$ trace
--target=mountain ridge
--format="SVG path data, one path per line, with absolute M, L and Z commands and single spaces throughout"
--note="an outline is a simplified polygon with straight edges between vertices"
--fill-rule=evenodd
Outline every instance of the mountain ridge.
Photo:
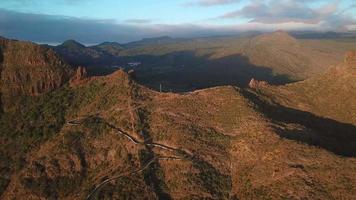
M 356 181 L 352 175 L 355 162 L 353 155 L 346 154 L 342 157 L 334 154 L 354 151 L 339 150 L 330 144 L 338 144 L 332 137 L 323 135 L 322 131 L 298 122 L 287 122 L 270 120 L 265 113 L 255 107 L 262 105 L 247 95 L 246 90 L 231 86 L 222 86 L 181 94 L 155 92 L 134 82 L 128 74 L 120 70 L 110 75 L 101 77 L 91 77 L 88 81 L 68 88 L 70 96 L 60 101 L 66 102 L 69 98 L 71 103 L 66 108 L 65 121 L 56 134 L 26 155 L 26 160 L 22 169 L 12 176 L 2 198 L 6 199 L 27 197 L 35 199 L 39 196 L 46 199 L 55 198 L 65 199 L 84 198 L 93 192 L 93 188 L 109 178 L 113 178 L 122 173 L 138 170 L 150 163 L 146 171 L 117 179 L 99 189 L 93 194 L 94 198 L 117 198 L 130 192 L 130 196 L 140 199 L 158 199 L 162 198 L 187 199 L 201 197 L 215 199 L 262 199 L 267 197 L 274 199 L 292 198 L 333 199 L 352 198 Z M 178 150 L 174 151 L 156 147 L 149 144 L 157 144 Z M 154 157 L 176 157 L 180 159 L 155 160 Z M 341 183 L 335 188 L 335 182 L 342 182 L 345 176 L 349 178 L 347 184 Z M 144 145 L 128 139 L 132 137 L 145 142 Z M 303 112 L 311 119 L 324 120 Z M 309 145 L 309 136 L 316 143 Z M 273 109 L 280 110 L 280 106 Z
M 85 199 L 89 196 L 95 199 L 119 199 L 123 197 L 138 199 L 331 199 L 353 199 L 355 195 L 356 138 L 355 134 L 356 126 L 352 113 L 354 107 L 355 53 L 347 53 L 343 63 L 307 80 L 282 86 L 275 86 L 254 80 L 250 81 L 251 88 L 215 85 L 216 87 L 180 93 L 158 92 L 136 82 L 136 74 L 118 70 L 107 76 L 88 76 L 85 67 L 78 67 L 76 72 L 71 71 L 70 80 L 35 95 L 15 96 L 10 109 L 3 110 L 0 114 L 0 199 Z M 47 81 L 46 71 L 54 69 L 66 69 L 68 65 L 59 63 L 61 59 L 51 50 L 31 43 L 11 42 L 12 45 L 0 45 L 0 55 L 5 55 L 1 66 L 26 74 L 27 68 L 39 68 L 45 75 L 34 80 Z M 225 72 L 231 72 L 223 68 L 219 68 Z M 183 59 L 188 54 L 181 54 Z
M 280 104 L 299 109 L 312 112 L 322 116 L 327 116 L 338 120 L 339 121 L 356 124 L 356 117 L 352 110 L 356 109 L 356 105 L 353 100 L 356 95 L 355 91 L 356 87 L 355 83 L 356 77 L 356 61 L 355 63 L 356 56 L 355 51 L 349 51 L 345 56 L 344 62 L 332 67 L 324 73 L 303 81 L 278 87 L 273 86 L 261 87 L 257 89 L 269 96 L 274 97 L 274 100 L 280 103 Z
M 29 42 L 25 42 L 3 39 L 0 41 L 1 51 L 1 66 L 2 64 L 1 77 L 2 93 L 8 95 L 37 95 L 44 92 L 47 92 L 60 87 L 70 79 L 71 74 L 71 70 L 69 66 L 65 64 L 63 60 L 52 50 Z

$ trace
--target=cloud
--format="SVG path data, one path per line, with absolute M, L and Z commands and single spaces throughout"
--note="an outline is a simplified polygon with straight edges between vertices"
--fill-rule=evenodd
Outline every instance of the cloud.
M 117 21 L 109 19 L 104 20 L 86 19 L 70 17 L 38 14 L 29 14 L 0 9 L 0 35 L 10 38 L 22 40 L 26 40 L 44 43 L 59 43 L 69 39 L 74 39 L 86 44 L 99 43 L 105 41 L 127 42 L 149 37 L 155 37 L 168 35 L 174 37 L 196 37 L 216 35 L 237 33 L 238 31 L 231 27 L 200 26 L 192 24 L 180 24 L 176 25 L 162 24 L 122 23 L 117 23 Z
M 114 20 L 109 19 L 105 20 L 85 19 L 69 17 L 45 15 L 41 14 L 30 14 L 22 13 L 0 9 L 0 34 L 7 37 L 24 40 L 28 40 L 40 42 L 60 42 L 69 39 L 76 39 L 86 43 L 95 43 L 101 41 L 128 41 L 132 39 L 139 38 L 143 35 L 139 27 L 135 27 L 127 24 L 116 24 Z
M 153 20 L 149 19 L 129 19 L 124 21 L 127 23 L 136 24 L 148 24 L 153 22 Z
M 309 7 L 305 0 L 299 0 L 295 1 L 291 0 L 275 0 L 265 1 L 261 0 L 256 0 L 249 3 L 249 4 L 242 8 L 238 10 L 226 13 L 218 17 L 218 19 L 222 19 L 245 18 L 250 19 L 250 23 L 255 22 L 266 24 L 294 23 L 315 24 L 324 24 L 329 26 L 333 25 L 336 27 L 340 27 L 341 24 L 344 27 L 352 23 L 356 23 L 352 16 L 346 16 L 342 13 L 338 12 L 338 9 L 340 1 L 331 2 L 324 4 L 319 7 L 315 8 Z M 336 22 L 339 24 L 331 24 Z
M 273 23 L 290 22 L 318 23 L 322 18 L 323 16 L 331 14 L 336 11 L 337 4 L 330 4 L 326 5 L 321 8 L 317 9 L 313 9 L 308 7 L 304 4 L 300 2 L 296 1 L 283 1 L 273 0 L 266 3 L 258 1 L 253 2 L 239 10 L 223 14 L 220 18 L 234 18 L 239 17 L 250 18 L 254 22 L 268 23 L 273 24 Z
M 201 6 L 205 7 L 212 6 L 223 5 L 237 3 L 241 1 L 239 0 L 193 0 L 189 2 L 188 2 L 182 5 L 187 6 Z
M 149 37 L 169 36 L 174 37 L 201 37 L 219 35 L 227 35 L 236 34 L 247 31 L 271 31 L 280 29 L 287 30 L 301 30 L 320 31 L 345 30 L 345 28 L 355 29 L 355 21 L 350 14 L 340 14 L 336 10 L 338 5 L 330 4 L 326 4 L 316 9 L 308 8 L 305 10 L 299 3 L 294 7 L 295 11 L 291 11 L 287 14 L 283 9 L 295 4 L 285 5 L 274 4 L 274 7 L 265 3 L 256 3 L 250 4 L 239 10 L 236 16 L 241 16 L 252 18 L 249 23 L 225 25 L 201 24 L 177 24 L 173 25 L 167 24 L 158 24 L 146 19 L 131 19 L 119 22 L 112 19 L 104 19 L 102 20 L 61 16 L 38 14 L 30 14 L 0 9 L 0 35 L 10 38 L 22 40 L 27 40 L 44 43 L 57 43 L 62 42 L 68 39 L 74 39 L 86 44 L 99 43 L 105 41 L 127 42 Z M 273 9 L 274 13 L 267 9 Z M 229 19 L 234 18 L 235 16 L 230 16 Z M 302 12 L 304 16 L 299 16 Z

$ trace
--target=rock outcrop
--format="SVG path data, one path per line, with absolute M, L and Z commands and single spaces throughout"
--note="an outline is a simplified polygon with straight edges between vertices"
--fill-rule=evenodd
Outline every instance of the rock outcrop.
M 78 80 L 82 80 L 86 78 L 87 78 L 87 72 L 85 68 L 80 66 L 81 67 L 78 67 L 76 72 L 75 79 Z
M 38 95 L 55 89 L 66 83 L 70 78 L 72 74 L 71 68 L 61 60 L 53 50 L 35 44 L 30 42 L 23 42 L 4 39 L 0 39 L 0 47 L 1 79 L 0 86 L 2 95 L 12 96 L 21 95 Z
M 71 86 L 76 85 L 81 83 L 88 78 L 88 74 L 87 73 L 86 68 L 79 66 L 76 70 L 75 74 L 74 75 L 70 81 Z
M 261 81 L 255 80 L 253 77 L 249 83 L 249 87 L 253 89 L 257 89 L 263 87 L 267 87 L 269 84 L 265 81 Z

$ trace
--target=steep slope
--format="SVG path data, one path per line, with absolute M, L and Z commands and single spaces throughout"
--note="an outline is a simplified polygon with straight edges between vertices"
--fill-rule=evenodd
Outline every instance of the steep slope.
M 283 86 L 277 87 L 261 87 L 260 90 L 264 95 L 271 97 L 277 102 L 286 106 L 314 113 L 320 116 L 331 118 L 342 122 L 356 124 L 356 104 L 355 100 L 356 96 L 356 59 L 355 52 L 349 52 L 345 57 L 344 62 L 336 66 L 331 68 L 326 72 L 320 75 L 304 81 Z
M 122 51 L 122 47 L 118 43 L 112 42 L 106 42 L 95 46 L 91 46 L 87 47 L 74 40 L 69 40 L 58 46 L 50 46 L 56 52 L 69 64 L 74 67 L 80 66 L 85 67 L 89 75 L 106 75 L 112 73 L 117 70 L 117 66 L 121 66 L 121 58 L 117 55 Z
M 1 84 L 0 82 L 1 93 L 6 96 L 27 95 L 36 95 L 53 90 L 60 87 L 70 79 L 71 73 L 69 66 L 64 63 L 55 53 L 55 52 L 47 48 L 42 47 L 29 42 L 16 41 L 4 39 L 0 39 L 0 44 Z
M 13 171 L 20 166 L 25 154 L 31 145 L 35 145 L 44 138 L 48 137 L 59 129 L 61 125 L 64 102 L 61 102 L 61 97 L 53 97 L 51 92 L 64 86 L 73 76 L 73 72 L 71 68 L 61 60 L 53 50 L 28 42 L 24 42 L 0 38 L 0 128 L 0 141 L 1 145 L 0 150 L 0 192 L 2 192 L 8 181 L 7 180 Z
M 276 32 L 262 35 L 251 39 L 248 44 L 243 47 L 243 51 L 253 64 L 268 67 L 272 69 L 274 73 L 287 75 L 289 77 L 293 80 L 303 80 L 323 72 L 332 65 L 340 61 L 332 52 L 319 51 L 318 49 L 313 49 L 301 43 L 287 33 L 282 31 L 278 31 Z
M 98 199 L 354 199 L 356 183 L 354 145 L 346 144 L 351 149 L 335 149 L 322 141 L 333 141 L 316 129 L 297 123 L 270 120 L 265 113 L 260 111 L 261 104 L 250 96 L 249 91 L 227 86 L 201 90 L 184 94 L 160 93 L 152 91 L 133 82 L 129 76 L 120 70 L 110 76 L 85 79 L 80 83 L 56 91 L 40 106 L 45 107 L 54 100 L 61 102 L 61 120 L 55 132 L 30 149 L 18 170 L 13 170 L 7 180 L 1 199 Z M 296 134 L 301 138 L 311 138 L 321 142 L 311 145 L 305 140 L 297 140 Z M 42 116 L 51 116 L 46 109 L 41 109 L 37 115 Z M 35 127 L 36 123 L 25 122 Z M 3 139 L 5 144 L 12 140 Z M 343 157 L 334 154 L 342 154 L 347 156 Z

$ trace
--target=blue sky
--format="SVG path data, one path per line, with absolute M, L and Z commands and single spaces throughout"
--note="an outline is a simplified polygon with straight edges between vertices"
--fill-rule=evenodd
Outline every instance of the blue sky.
M 84 42 L 98 42 L 104 39 L 126 42 L 144 37 L 153 37 L 163 35 L 169 35 L 177 37 L 203 36 L 217 34 L 227 34 L 252 30 L 269 31 L 277 29 L 294 30 L 342 31 L 355 29 L 356 2 L 352 0 L 134 0 L 14 0 L 0 0 L 0 34 L 4 36 L 41 42 L 59 42 L 67 37 L 85 40 Z M 68 29 L 74 29 L 71 33 Z M 98 32 L 96 36 L 94 29 Z
M 241 7 L 243 3 L 234 3 L 216 6 L 208 6 L 190 5 L 190 3 L 194 1 L 174 0 L 139 0 L 135 1 L 131 0 L 78 0 L 1 0 L 5 2 L 0 3 L 0 7 L 10 10 L 27 13 L 41 14 L 56 15 L 69 16 L 81 18 L 102 19 L 108 19 L 115 20 L 118 22 L 125 22 L 126 20 L 137 19 L 142 19 L 151 20 L 156 23 L 174 24 L 185 23 L 197 23 L 221 14 L 230 10 L 232 7 L 236 9 Z

